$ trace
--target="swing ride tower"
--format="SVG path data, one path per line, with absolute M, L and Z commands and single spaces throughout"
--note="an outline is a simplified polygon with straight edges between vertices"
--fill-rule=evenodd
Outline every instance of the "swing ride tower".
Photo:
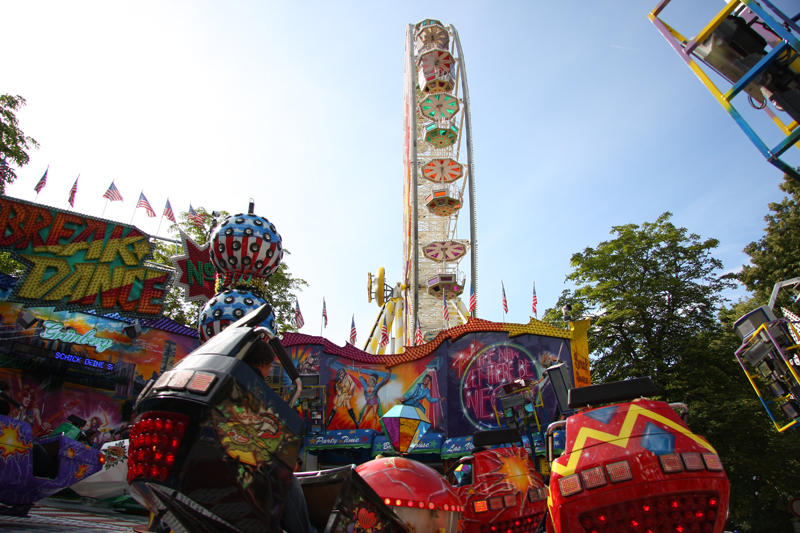
M 466 274 L 458 265 L 469 255 L 470 280 L 476 299 L 478 292 L 475 190 L 469 95 L 463 52 L 456 27 L 431 19 L 409 25 L 406 31 L 404 114 L 404 232 L 403 257 L 406 310 L 405 345 L 413 344 L 418 322 L 425 341 L 430 340 L 441 330 L 466 320 L 467 308 L 461 301 L 462 294 L 470 295 L 466 285 Z M 458 219 L 467 198 L 469 221 L 468 231 L 459 231 Z M 448 320 L 443 306 L 448 305 Z

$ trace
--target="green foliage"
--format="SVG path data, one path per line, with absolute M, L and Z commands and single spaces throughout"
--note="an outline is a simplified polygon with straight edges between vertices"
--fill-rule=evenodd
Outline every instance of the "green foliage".
M 24 269 L 23 265 L 12 258 L 11 253 L 7 252 L 0 252 L 0 272 L 16 277 L 20 277 L 24 273 Z
M 37 141 L 23 132 L 19 127 L 15 112 L 25 105 L 26 101 L 23 97 L 6 94 L 0 96 L 0 166 L 4 160 L 6 164 L 0 167 L 0 194 L 5 194 L 5 186 L 16 180 L 17 176 L 15 171 L 11 164 L 21 167 L 29 163 L 29 157 L 27 151 L 39 147 Z
M 732 282 L 716 274 L 722 267 L 721 262 L 710 255 L 710 251 L 719 245 L 716 239 L 701 240 L 699 236 L 670 223 L 671 213 L 664 213 L 653 224 L 614 226 L 611 231 L 615 238 L 573 255 L 571 262 L 574 271 L 566 277 L 578 286 L 574 291 L 565 291 L 558 302 L 572 302 L 574 318 L 589 313 L 596 315 L 588 345 L 592 354 L 592 375 L 595 382 L 614 381 L 634 377 L 651 376 L 662 390 L 668 389 L 676 366 L 687 358 L 697 356 L 702 350 L 695 337 L 702 332 L 714 330 L 716 322 L 715 313 L 723 301 L 721 291 L 732 286 Z
M 248 287 L 260 290 L 273 308 L 276 318 L 276 326 L 279 332 L 291 332 L 298 331 L 294 323 L 293 305 L 296 298 L 294 292 L 308 285 L 306 281 L 293 277 L 284 258 L 277 271 L 267 280 L 253 279 L 247 283 L 236 286 Z M 230 214 L 223 210 L 216 220 L 203 207 L 194 209 L 198 215 L 205 215 L 205 221 L 202 228 L 189 219 L 188 212 L 178 213 L 178 223 L 170 226 L 169 231 L 176 234 L 181 230 L 199 245 L 206 244 L 217 221 L 222 220 Z M 199 302 L 183 302 L 183 296 L 179 290 L 169 290 L 165 298 L 165 315 L 178 322 L 196 328 L 199 313 L 204 304 Z M 158 241 L 154 253 L 154 262 L 172 266 L 168 257 L 183 254 L 182 246 Z M 284 249 L 285 257 L 291 253 Z
M 677 373 L 672 387 L 686 390 L 685 400 L 690 408 L 690 425 L 693 431 L 706 437 L 720 455 L 731 485 L 730 517 L 726 529 L 744 532 L 763 532 L 788 531 L 792 516 L 788 507 L 791 499 L 800 493 L 800 440 L 795 432 L 779 433 L 774 427 L 740 365 L 733 354 L 741 343 L 732 326 L 736 319 L 764 303 L 755 296 L 720 310 L 718 329 L 705 333 L 698 339 L 705 346 L 702 362 L 685 361 Z M 768 394 L 766 382 L 760 382 L 759 388 Z
M 614 238 L 572 256 L 573 273 L 566 277 L 578 286 L 562 293 L 555 308 L 546 310 L 543 320 L 564 327 L 560 307 L 571 303 L 573 319 L 594 313 L 593 327 L 589 331 L 592 380 L 597 383 L 650 375 L 662 391 L 662 399 L 687 403 L 692 431 L 707 438 L 720 455 L 731 484 L 730 516 L 725 529 L 757 533 L 789 531 L 791 515 L 788 508 L 791 498 L 800 495 L 800 440 L 795 432 L 777 432 L 733 353 L 742 344 L 732 327 L 736 319 L 766 302 L 767 290 L 725 308 L 721 292 L 732 285 L 727 277 L 718 275 L 723 265 L 710 254 L 719 243 L 713 239 L 703 239 L 671 224 L 667 212 L 653 223 L 613 227 Z M 754 287 L 759 283 L 771 290 L 772 283 L 753 277 Z M 781 233 L 782 242 L 790 242 L 791 228 Z M 774 270 L 751 270 L 753 276 Z
M 765 235 L 760 239 L 747 245 L 743 251 L 750 256 L 751 265 L 744 266 L 738 277 L 741 282 L 761 300 L 767 302 L 775 283 L 800 276 L 800 212 L 800 185 L 785 176 L 780 188 L 788 195 L 779 203 L 769 203 L 770 214 L 764 216 L 767 223 Z M 787 305 L 789 296 L 783 291 L 776 307 Z

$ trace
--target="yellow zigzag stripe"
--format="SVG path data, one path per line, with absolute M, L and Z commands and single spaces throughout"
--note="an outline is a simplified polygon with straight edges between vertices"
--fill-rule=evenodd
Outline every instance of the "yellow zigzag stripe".
M 677 423 L 661 415 L 634 404 L 628 410 L 619 435 L 615 435 L 591 428 L 582 427 L 579 431 L 572 450 L 581 450 L 581 453 L 572 453 L 567 464 L 563 465 L 554 462 L 552 466 L 553 471 L 564 477 L 572 475 L 575 471 L 587 439 L 592 438 L 618 446 L 622 448 L 627 448 L 633 428 L 639 416 L 644 416 L 661 423 L 688 437 L 713 453 L 717 453 L 713 447 L 703 439 L 687 430 Z

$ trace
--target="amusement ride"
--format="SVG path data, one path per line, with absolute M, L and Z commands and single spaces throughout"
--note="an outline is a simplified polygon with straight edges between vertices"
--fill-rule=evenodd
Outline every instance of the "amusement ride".
M 418 330 L 424 342 L 433 339 L 439 331 L 465 322 L 476 310 L 469 311 L 461 298 L 466 291 L 466 274 L 458 265 L 469 255 L 472 292 L 477 300 L 477 255 L 475 185 L 469 93 L 464 55 L 458 33 L 455 26 L 431 19 L 407 26 L 404 83 L 404 111 L 403 282 L 391 287 L 386 282 L 383 267 L 376 276 L 369 275 L 369 297 L 382 308 L 364 348 L 371 353 L 402 353 L 403 346 L 416 344 Z M 469 231 L 459 231 L 458 219 L 466 200 L 469 213 Z M 400 343 L 394 350 L 382 342 L 383 323 Z
M 152 516 L 150 531 L 206 533 L 265 533 L 288 528 L 286 521 L 302 508 L 303 519 L 324 533 L 487 533 L 501 531 L 505 533 L 723 533 L 730 491 L 723 465 L 710 442 L 688 429 L 688 406 L 648 399 L 660 392 L 648 378 L 570 388 L 568 378 L 556 391 L 557 364 L 547 370 L 560 418 L 545 428 L 543 443 L 525 442 L 515 412 L 497 418 L 499 428 L 473 432 L 474 447 L 447 466 L 445 476 L 409 456 L 435 424 L 420 402 L 441 403 L 427 387 L 433 379 L 425 366 L 412 391 L 385 413 L 378 409 L 377 378 L 373 378 L 371 398 L 391 450 L 361 464 L 298 473 L 307 428 L 296 404 L 307 385 L 277 334 L 272 307 L 251 280 L 266 280 L 279 268 L 284 244 L 273 223 L 255 213 L 252 201 L 247 212 L 228 216 L 213 228 L 208 245 L 194 249 L 209 254 L 207 278 L 217 281 L 197 319 L 201 345 L 144 387 L 136 401 L 127 443 L 117 440 L 116 462 L 121 463 L 127 450 L 127 470 L 105 468 L 115 485 L 98 488 L 128 491 Z M 368 279 L 369 298 L 382 308 L 363 351 L 352 356 L 360 362 L 390 364 L 405 347 L 442 339 L 441 331 L 475 324 L 475 308 L 462 303 L 467 278 L 458 265 L 469 253 L 471 294 L 477 296 L 475 193 L 467 80 L 462 48 L 455 27 L 431 19 L 407 26 L 405 80 L 404 270 L 401 284 L 388 285 L 383 267 Z M 0 490 L 0 510 L 24 515 L 36 500 L 81 479 L 102 468 L 107 454 L 83 446 L 79 428 L 71 440 L 64 430 L 47 436 L 35 447 L 30 424 L 0 414 L 0 423 L 21 435 L 7 451 L 24 469 L 16 487 Z M 745 359 L 763 373 L 768 369 L 792 395 L 799 391 L 797 374 L 791 368 L 798 346 L 789 347 L 789 329 L 771 329 L 775 317 L 765 311 L 740 328 L 745 340 Z M 487 354 L 485 363 L 525 371 L 531 361 L 509 356 L 508 334 L 500 347 Z M 524 410 L 530 401 L 516 391 L 542 383 L 528 378 L 504 383 L 509 401 L 502 408 Z M 345 412 L 355 389 L 342 366 L 337 398 Z M 269 380 L 273 360 L 277 357 L 292 386 L 276 389 Z M 466 196 L 469 203 L 469 238 L 459 238 L 457 221 Z M 42 475 L 36 453 L 52 459 L 51 469 Z M 530 326 L 514 325 L 522 336 L 524 327 L 550 328 L 533 320 Z M 776 349 L 754 346 L 759 338 Z M 794 395 L 786 402 L 800 412 Z M 390 329 L 400 346 L 390 343 Z M 535 461 L 540 446 L 544 461 Z M 441 370 L 454 372 L 447 362 Z

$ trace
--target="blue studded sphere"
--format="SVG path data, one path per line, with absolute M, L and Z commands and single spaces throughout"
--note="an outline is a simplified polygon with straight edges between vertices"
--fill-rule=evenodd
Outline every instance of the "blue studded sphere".
M 240 289 L 229 289 L 215 295 L 212 299 L 207 302 L 200 312 L 198 324 L 198 329 L 202 344 L 219 333 L 232 323 L 238 320 L 267 302 L 259 292 Z M 260 324 L 266 327 L 274 334 L 276 329 L 275 316 L 270 305 L 270 313 L 268 318 Z
M 228 217 L 215 227 L 211 235 L 211 259 L 217 270 L 228 279 L 242 276 L 268 279 L 276 271 L 283 256 L 282 240 L 275 227 L 266 218 L 251 214 L 237 214 Z

